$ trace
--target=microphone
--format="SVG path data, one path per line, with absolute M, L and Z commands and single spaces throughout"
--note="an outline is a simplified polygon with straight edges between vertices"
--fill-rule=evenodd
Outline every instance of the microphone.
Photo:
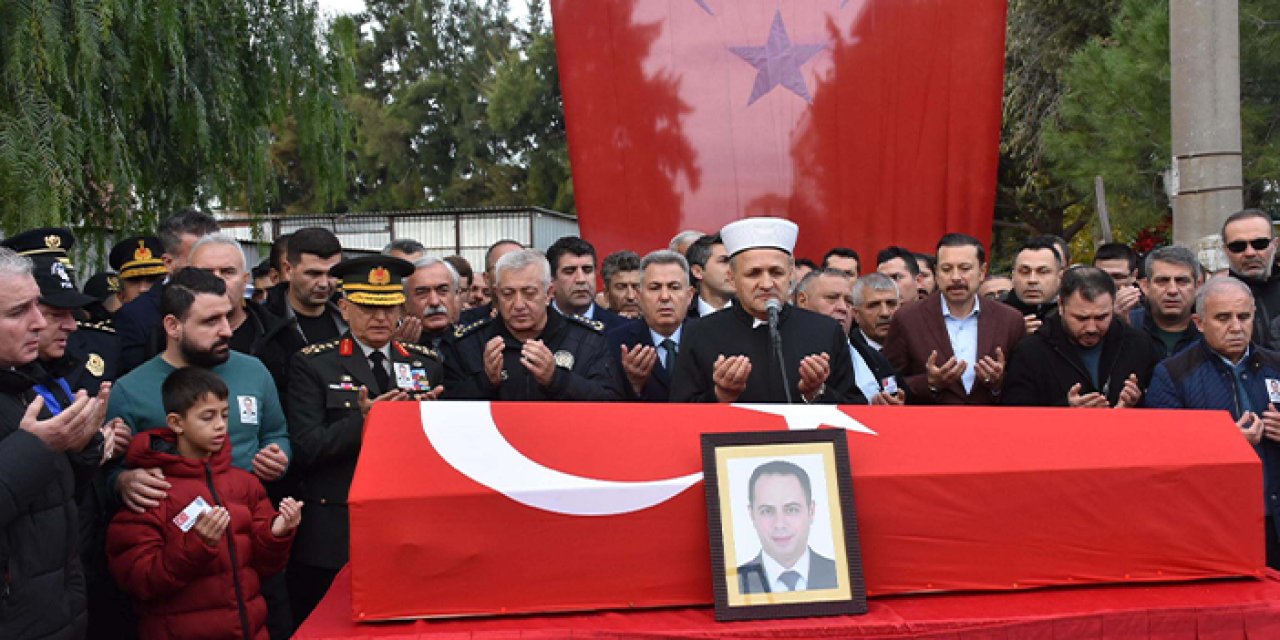
M 781 300 L 771 297 L 766 303 L 766 308 L 768 315 L 768 322 L 773 352 L 781 378 L 786 403 L 790 405 L 793 401 L 788 379 L 782 344 L 782 339 L 779 327 L 779 316 L 782 306 Z
M 779 325 L 779 315 L 782 305 L 780 301 L 776 298 L 770 298 L 766 303 L 766 308 L 768 315 L 768 321 L 771 331 L 772 332 L 776 333 Z

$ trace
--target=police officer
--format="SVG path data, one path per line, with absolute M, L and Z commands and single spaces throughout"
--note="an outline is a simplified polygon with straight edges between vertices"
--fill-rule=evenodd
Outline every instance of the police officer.
M 38 306 L 47 323 L 39 333 L 38 366 L 30 368 L 37 385 L 32 389 L 41 396 L 50 413 L 57 414 L 72 404 L 76 391 L 84 390 L 91 395 L 98 394 L 103 380 L 114 380 L 114 354 L 118 348 L 114 332 L 107 323 L 78 321 L 74 315 L 96 299 L 80 292 L 74 284 L 68 251 L 74 244 L 74 238 L 68 229 L 42 228 L 23 233 L 6 240 L 3 244 L 32 260 L 34 277 L 40 291 Z M 97 469 L 87 485 L 77 488 L 81 561 L 84 567 L 88 597 L 89 638 L 129 637 L 127 630 L 134 628 L 127 597 L 117 589 L 107 570 L 105 552 L 105 530 L 111 514 L 111 504 L 103 473 Z M 100 462 L 123 456 L 131 438 L 129 427 L 117 418 L 103 429 L 105 447 Z
M 119 352 L 119 343 L 110 321 L 90 321 L 81 310 L 96 301 L 91 297 L 83 294 L 74 285 L 74 269 L 68 253 L 76 241 L 70 230 L 59 228 L 42 228 L 27 231 L 6 240 L 1 244 L 33 260 L 36 282 L 41 288 L 41 305 L 50 326 L 47 330 L 49 346 L 42 337 L 41 364 L 64 381 L 72 393 L 82 389 L 92 395 L 96 394 L 102 382 L 115 380 Z M 51 348 L 59 352 L 54 356 Z
M 364 419 L 374 402 L 434 398 L 440 394 L 443 369 L 434 350 L 392 339 L 405 297 L 401 279 L 415 270 L 409 262 L 388 256 L 369 256 L 344 261 L 331 268 L 330 275 L 343 281 L 339 309 L 349 329 L 338 339 L 305 347 L 292 358 L 287 413 L 296 466 L 301 474 L 304 521 L 294 541 L 288 577 L 294 620 L 303 620 L 317 604 L 348 557 L 349 535 L 347 496 L 361 445 Z
M 519 250 L 505 255 L 496 263 L 493 304 L 498 311 L 497 317 L 484 319 L 456 328 L 454 341 L 443 344 L 446 372 L 445 397 L 505 400 L 614 400 L 622 397 L 614 371 L 616 366 L 600 322 L 549 311 L 551 276 L 549 262 L 536 250 Z

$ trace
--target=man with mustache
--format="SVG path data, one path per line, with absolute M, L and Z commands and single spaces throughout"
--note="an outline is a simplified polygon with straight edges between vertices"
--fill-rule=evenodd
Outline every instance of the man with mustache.
M 1248 286 L 1252 294 L 1255 306 L 1253 321 L 1252 340 L 1254 344 L 1272 349 L 1280 348 L 1280 326 L 1273 326 L 1280 318 L 1280 274 L 1275 273 L 1276 244 L 1272 220 L 1267 213 L 1257 209 L 1247 209 L 1230 215 L 1224 223 L 1221 234 L 1229 265 L 1229 274 Z
M 1064 261 L 1054 243 L 1045 237 L 1038 237 L 1024 243 L 1015 256 L 1012 276 L 1013 288 L 1003 301 L 1023 315 L 1026 332 L 1029 336 L 1037 331 L 1048 316 L 1057 311 L 1057 297 Z
M 461 293 L 460 276 L 451 264 L 445 260 L 433 257 L 421 257 L 413 263 L 414 272 L 404 279 L 406 316 L 396 334 L 404 337 L 405 341 L 427 346 L 439 353 L 442 342 L 452 334 L 461 312 Z
M 546 258 L 552 269 L 553 297 L 551 305 L 554 310 L 565 316 L 575 315 L 601 323 L 606 332 L 626 322 L 621 316 L 596 304 L 596 267 L 597 255 L 593 245 L 577 236 L 567 236 L 559 239 L 547 249 Z
M 638 300 L 642 276 L 640 256 L 633 251 L 623 250 L 611 254 L 603 260 L 601 270 L 605 288 L 605 298 L 610 310 L 628 320 L 633 320 L 641 317 L 641 311 Z
M 687 260 L 681 255 L 671 250 L 659 250 L 646 255 L 639 264 L 641 274 L 639 300 L 641 318 L 607 333 L 611 351 L 619 355 L 619 385 L 628 399 L 664 403 L 669 399 L 671 376 L 680 353 L 681 340 L 687 329 L 698 320 L 687 317 L 689 302 L 693 294 Z
M 1114 316 L 1116 284 L 1109 274 L 1096 267 L 1078 266 L 1067 270 L 1062 279 L 1060 312 L 1049 317 L 1039 331 L 1020 342 L 1009 363 L 1002 401 L 1004 405 L 1121 408 L 1138 406 L 1156 364 L 1163 358 L 1163 349 L 1151 337 Z
M 1145 259 L 1145 272 L 1147 276 L 1141 283 L 1146 302 L 1130 313 L 1130 323 L 1158 340 L 1162 344 L 1166 357 L 1179 353 L 1195 343 L 1202 336 L 1192 321 L 1195 294 L 1203 275 L 1202 266 L 1190 250 L 1181 246 L 1155 248 Z
M 939 240 L 936 253 L 938 291 L 915 304 L 905 304 L 894 314 L 882 351 L 902 377 L 908 388 L 908 396 L 912 403 L 994 405 L 1001 392 L 1008 356 L 1025 333 L 1022 316 L 1001 302 L 979 299 L 977 290 L 987 271 L 985 247 L 974 237 L 951 232 Z
M 1277 517 L 1280 513 L 1280 410 L 1280 395 L 1270 389 L 1280 378 L 1280 357 L 1275 352 L 1257 347 L 1251 341 L 1254 324 L 1255 303 L 1249 286 L 1234 277 L 1222 276 L 1210 279 L 1196 295 L 1193 319 L 1204 338 L 1197 344 L 1161 362 L 1155 369 L 1146 400 L 1147 407 L 1226 410 L 1230 412 L 1245 439 L 1253 446 L 1262 463 L 1264 484 L 1266 559 L 1268 567 L 1280 568 L 1280 538 L 1277 534 Z
M 830 317 L 838 322 L 845 334 L 849 336 L 853 323 L 853 304 L 852 289 L 856 284 L 846 270 L 834 267 L 830 267 L 809 273 L 795 285 L 794 294 L 797 306 Z M 893 391 L 882 394 L 883 388 L 863 357 L 850 341 L 849 350 L 853 366 L 855 380 L 862 394 L 873 404 L 901 404 L 903 399 L 897 388 L 896 381 L 892 382 Z M 867 274 L 883 278 L 892 286 L 896 296 L 896 289 L 891 280 L 879 273 Z M 892 377 L 891 371 L 887 376 Z
M 519 250 L 504 255 L 494 266 L 494 305 L 496 316 L 460 326 L 454 331 L 454 340 L 444 341 L 445 391 L 449 399 L 530 400 L 567 400 L 602 401 L 622 398 L 614 370 L 617 365 L 605 338 L 603 324 L 575 315 L 560 315 L 548 306 L 553 288 L 550 264 L 537 250 Z
M 165 350 L 118 380 L 111 395 L 107 410 L 108 418 L 120 418 L 134 433 L 166 424 L 166 413 L 158 390 L 167 376 L 176 369 L 191 366 L 207 368 L 221 377 L 230 389 L 230 404 L 233 408 L 228 417 L 228 430 L 234 465 L 268 481 L 279 479 L 287 470 L 292 453 L 285 417 L 272 375 L 258 359 L 232 350 L 230 344 L 232 333 L 230 322 L 232 308 L 223 279 L 202 269 L 188 267 L 173 273 L 162 294 L 160 302 L 166 341 Z M 126 507 L 139 512 L 158 506 L 170 486 L 158 469 L 126 469 L 115 473 L 112 484 Z
M 728 258 L 737 301 L 728 309 L 703 317 L 687 336 L 674 373 L 671 400 L 677 402 L 722 402 L 867 403 L 854 382 L 847 337 L 840 325 L 829 317 L 781 302 L 788 298 L 798 226 L 789 220 L 769 217 L 750 217 L 727 224 L 720 233 Z M 772 342 L 769 323 L 771 302 L 778 302 L 777 328 L 782 344 L 781 363 Z
M 905 401 L 906 385 L 898 376 L 893 366 L 881 352 L 893 317 L 902 304 L 896 283 L 890 278 L 879 273 L 865 275 L 853 284 L 851 295 L 853 325 L 849 333 L 850 343 L 855 353 L 854 363 L 855 375 L 859 387 L 867 397 L 885 404 L 898 404 Z

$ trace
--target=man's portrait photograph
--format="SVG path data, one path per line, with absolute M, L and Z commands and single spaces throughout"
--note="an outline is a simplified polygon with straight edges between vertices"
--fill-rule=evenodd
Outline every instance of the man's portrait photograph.
M 854 514 L 846 512 L 845 503 L 852 509 L 852 497 L 842 501 L 842 489 L 834 436 L 843 434 L 811 433 L 768 434 L 775 439 L 819 439 L 823 441 L 722 444 L 714 447 L 712 457 L 704 449 L 704 460 L 714 457 L 714 473 L 708 473 L 709 510 L 716 578 L 718 614 L 723 584 L 723 598 L 726 609 L 762 607 L 773 611 L 750 617 L 805 615 L 777 606 L 853 602 L 862 591 L 860 558 L 856 548 L 856 526 L 851 526 Z M 843 460 L 845 483 L 851 494 L 846 455 Z M 735 434 L 760 439 L 763 434 Z

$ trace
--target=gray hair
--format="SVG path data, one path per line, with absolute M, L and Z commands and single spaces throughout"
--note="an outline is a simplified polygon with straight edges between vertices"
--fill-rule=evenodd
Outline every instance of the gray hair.
M 653 265 L 675 264 L 680 266 L 685 275 L 687 285 L 690 281 L 690 270 L 688 262 L 686 258 L 675 250 L 656 250 L 648 254 L 641 259 L 640 268 L 642 272 L 646 270 L 648 266 Z
M 852 290 L 852 302 L 855 307 L 861 306 L 865 300 L 867 291 L 891 292 L 900 300 L 902 295 L 894 280 L 878 272 L 873 272 L 862 276 L 855 281 Z
M 1252 303 L 1253 299 L 1253 293 L 1244 282 L 1234 277 L 1226 275 L 1212 277 L 1198 291 L 1195 298 L 1195 313 L 1203 318 L 1206 299 L 1211 295 L 1233 289 L 1241 291 L 1247 295 Z
M 621 250 L 606 257 L 601 264 L 601 277 L 607 286 L 619 272 L 640 271 L 641 257 L 633 251 L 627 250 Z
M 441 258 L 429 256 L 425 256 L 414 261 L 413 264 L 415 271 L 441 264 L 444 266 L 449 274 L 453 288 L 456 292 L 460 289 L 461 277 L 455 268 L 447 261 Z
M 400 238 L 392 241 L 385 246 L 382 251 L 382 255 L 390 255 L 391 251 L 395 250 L 408 255 L 425 252 L 426 248 L 421 242 L 410 238 Z
M 1148 254 L 1144 262 L 1144 272 L 1149 279 L 1154 263 L 1157 261 L 1186 267 L 1190 269 L 1195 281 L 1199 282 L 1203 274 L 1202 266 L 1190 249 L 1179 245 L 1156 248 Z
M 668 249 L 674 252 L 679 252 L 679 246 L 682 244 L 690 244 L 705 235 L 703 232 L 695 230 L 684 230 L 675 235 L 671 240 L 669 244 Z
M 794 297 L 801 293 L 807 292 L 808 288 L 821 276 L 830 276 L 848 280 L 852 277 L 843 270 L 832 268 L 826 269 L 815 269 L 810 271 L 799 281 L 795 285 L 790 292 L 792 297 Z
M 242 264 L 245 271 L 249 271 L 250 267 L 242 246 L 238 240 L 226 232 L 217 231 L 200 237 L 192 246 L 188 253 L 188 257 L 195 255 L 198 248 L 208 245 L 225 245 L 235 247 L 240 254 Z
M 494 266 L 495 282 L 491 284 L 496 287 L 501 279 L 501 274 L 506 271 L 519 271 L 531 266 L 538 266 L 540 281 L 543 286 L 549 286 L 551 282 L 551 272 L 550 265 L 543 253 L 534 249 L 523 249 L 511 252 L 501 257 Z
M 15 276 L 32 275 L 34 267 L 30 258 L 21 255 L 11 249 L 4 247 L 0 247 L 0 277 L 4 278 Z

